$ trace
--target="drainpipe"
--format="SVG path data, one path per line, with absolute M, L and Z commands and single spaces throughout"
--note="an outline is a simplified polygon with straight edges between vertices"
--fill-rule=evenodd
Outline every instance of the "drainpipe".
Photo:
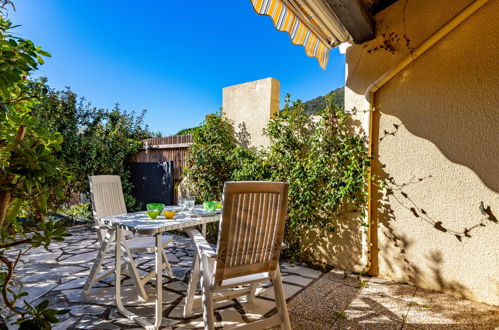
M 374 94 L 389 81 L 439 41 L 461 23 L 468 18 L 490 0 L 476 0 L 464 9 L 449 21 L 436 32 L 428 38 L 410 54 L 396 65 L 384 73 L 369 86 L 365 92 L 365 96 L 369 104 L 369 136 L 368 155 L 373 156 L 373 122 L 374 102 Z M 377 228 L 373 228 L 372 191 L 372 181 L 368 180 L 368 197 L 367 214 L 369 226 L 367 232 L 362 231 L 362 242 L 363 246 L 362 257 L 362 264 L 366 264 L 366 273 L 371 268 L 372 242 L 372 230 L 377 230 Z M 372 177 L 372 165 L 368 170 L 369 179 Z

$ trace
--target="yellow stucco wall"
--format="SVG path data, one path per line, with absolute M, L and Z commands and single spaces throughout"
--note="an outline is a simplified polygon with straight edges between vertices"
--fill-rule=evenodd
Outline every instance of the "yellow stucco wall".
M 224 114 L 234 122 L 234 127 L 237 139 L 242 146 L 246 147 L 251 146 L 260 147 L 269 145 L 269 139 L 263 134 L 263 130 L 267 125 L 269 121 L 279 110 L 280 82 L 272 77 L 244 83 L 223 88 L 223 104 L 222 109 Z
M 379 227 L 373 229 L 375 244 L 373 254 L 372 274 L 492 304 L 499 305 L 499 160 L 499 14 L 499 1 L 492 0 L 379 90 L 375 95 L 374 137 L 377 160 L 374 164 L 374 173 L 389 184 L 384 191 L 374 190 L 374 219 Z M 469 4 L 471 0 L 401 0 L 376 16 L 378 38 L 363 45 L 353 45 L 346 49 L 347 70 L 345 104 L 348 109 L 367 110 L 364 91 L 375 79 L 409 54 L 405 36 L 409 41 L 409 47 L 416 47 L 441 26 Z M 394 53 L 378 48 L 384 37 L 392 32 Z M 482 213 L 479 206 L 482 202 L 487 211 Z M 367 125 L 361 111 L 360 118 Z

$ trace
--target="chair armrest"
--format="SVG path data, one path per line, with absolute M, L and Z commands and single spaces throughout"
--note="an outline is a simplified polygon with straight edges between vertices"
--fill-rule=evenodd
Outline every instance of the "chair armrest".
M 217 254 L 209 244 L 204 237 L 198 230 L 194 229 L 188 229 L 190 230 L 186 230 L 189 236 L 192 238 L 197 251 L 200 257 L 205 256 L 209 258 L 215 258 Z

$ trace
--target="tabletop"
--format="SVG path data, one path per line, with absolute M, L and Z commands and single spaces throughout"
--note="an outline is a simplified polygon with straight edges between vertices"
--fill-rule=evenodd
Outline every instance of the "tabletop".
M 134 212 L 120 215 L 101 218 L 101 221 L 107 225 L 122 228 L 141 235 L 153 235 L 157 233 L 178 229 L 181 229 L 218 221 L 220 220 L 220 211 L 216 212 L 207 212 L 202 210 L 202 207 L 196 207 L 193 214 L 177 213 L 173 219 L 167 219 L 161 215 L 157 218 L 153 220 L 148 217 L 145 211 Z

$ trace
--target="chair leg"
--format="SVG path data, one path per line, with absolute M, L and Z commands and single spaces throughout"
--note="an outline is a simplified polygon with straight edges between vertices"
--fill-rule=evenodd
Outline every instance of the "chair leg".
M 203 312 L 204 330 L 214 330 L 214 314 L 213 310 L 212 289 L 212 272 L 210 272 L 209 262 L 207 257 L 203 256 L 201 263 L 201 284 L 202 296 Z
M 102 262 L 106 254 L 110 244 L 114 240 L 115 229 L 110 229 L 106 231 L 105 236 L 102 241 L 101 248 L 100 248 L 96 259 L 93 265 L 88 278 L 84 285 L 83 292 L 86 296 L 91 289 L 100 270 L 102 265 Z
M 135 287 L 138 291 L 139 296 L 145 300 L 147 300 L 148 296 L 146 292 L 139 273 L 137 268 L 134 262 L 133 256 L 128 246 L 124 240 L 122 243 L 122 250 L 124 250 L 124 254 L 123 256 L 127 264 L 130 275 L 134 283 Z
M 247 298 L 246 298 L 248 303 L 253 303 L 255 301 L 255 297 L 257 286 L 258 288 L 258 283 L 252 283 L 250 286 L 250 292 L 247 296 Z
M 199 257 L 197 252 L 194 257 L 193 264 L 191 271 L 191 275 L 189 281 L 188 288 L 185 300 L 183 315 L 184 319 L 192 316 L 192 313 L 194 298 L 197 286 L 199 282 L 200 277 L 199 262 Z
M 279 266 L 278 264 L 276 271 L 272 277 L 272 282 L 277 306 L 281 321 L 281 329 L 291 330 L 290 322 L 286 303 L 286 299 L 284 289 L 282 284 L 282 280 Z

